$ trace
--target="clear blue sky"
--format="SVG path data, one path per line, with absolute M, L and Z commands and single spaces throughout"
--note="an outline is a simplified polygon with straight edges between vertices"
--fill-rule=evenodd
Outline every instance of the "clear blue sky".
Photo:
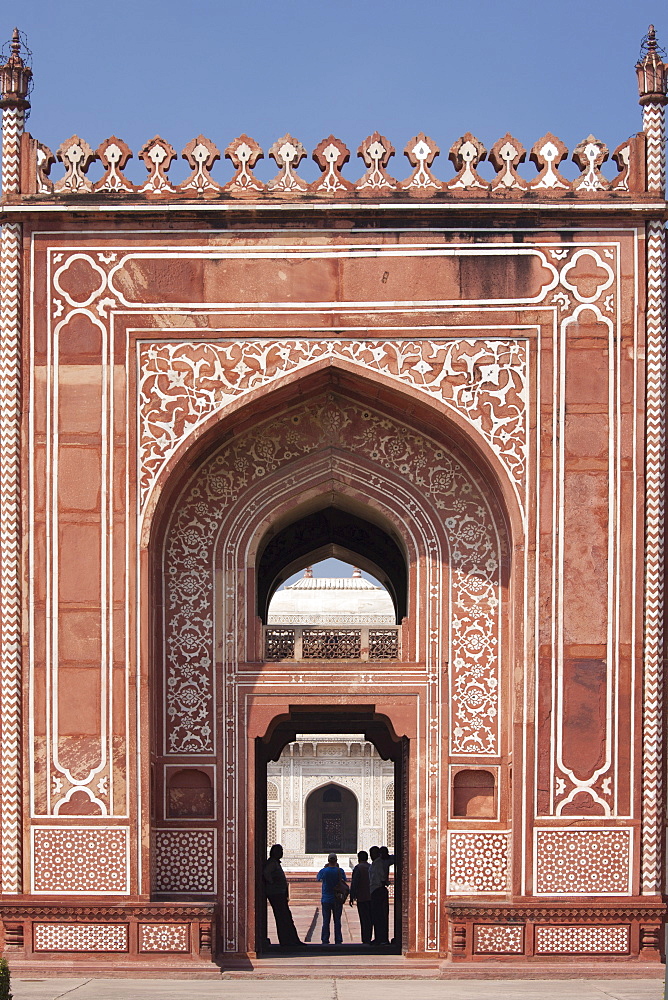
M 661 42 L 668 47 L 668 11 L 665 0 L 417 0 L 127 0 L 21 0 L 11 14 L 7 2 L 0 37 L 10 38 L 15 22 L 25 33 L 33 53 L 34 85 L 29 131 L 53 149 L 75 132 L 94 146 L 115 133 L 135 150 L 159 133 L 178 150 L 200 132 L 211 138 L 222 149 L 242 131 L 252 135 L 266 151 L 275 139 L 290 131 L 310 151 L 330 132 L 345 141 L 353 153 L 345 174 L 354 179 L 364 170 L 355 153 L 360 142 L 375 129 L 386 135 L 398 150 L 389 170 L 404 178 L 411 170 L 400 151 L 419 130 L 429 134 L 442 148 L 434 172 L 448 177 L 447 150 L 457 137 L 470 130 L 489 147 L 508 130 L 528 148 L 548 130 L 559 136 L 571 148 L 591 132 L 613 148 L 641 127 L 634 67 L 647 25 L 654 22 Z M 349 574 L 350 568 L 329 560 L 316 571 L 328 575 Z M 265 161 L 256 168 L 259 176 L 270 176 L 277 168 Z M 306 160 L 300 169 L 308 179 L 318 171 Z M 137 163 L 126 171 L 137 178 Z M 230 167 L 216 168 L 222 178 Z
M 179 151 L 201 131 L 221 147 L 244 131 L 266 148 L 289 130 L 309 151 L 330 132 L 347 142 L 353 155 L 345 173 L 354 180 L 364 169 L 355 154 L 360 141 L 377 128 L 398 150 L 392 165 L 400 178 L 411 171 L 400 150 L 421 129 L 441 146 L 440 174 L 451 176 L 446 152 L 456 138 L 469 129 L 489 147 L 508 130 L 528 147 L 549 129 L 571 148 L 592 131 L 612 148 L 641 127 L 634 68 L 641 38 L 651 20 L 668 46 L 668 11 L 664 0 L 505 0 L 237 0 L 112 0 L 22 0 L 5 6 L 0 35 L 9 38 L 16 18 L 33 52 L 35 81 L 29 131 L 53 148 L 76 131 L 93 146 L 115 132 L 135 150 L 158 132 Z M 307 180 L 318 171 L 310 161 L 302 163 Z M 276 171 L 273 162 L 257 171 L 263 177 Z

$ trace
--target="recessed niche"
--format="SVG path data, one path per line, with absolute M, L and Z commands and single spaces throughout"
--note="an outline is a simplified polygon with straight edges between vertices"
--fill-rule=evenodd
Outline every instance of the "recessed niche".
M 455 774 L 453 784 L 453 817 L 460 818 L 476 818 L 485 819 L 496 818 L 495 786 L 494 776 L 490 771 L 475 769 L 462 769 Z
M 210 775 L 204 771 L 197 768 L 184 768 L 172 772 L 168 778 L 166 812 L 167 818 L 212 818 L 214 814 L 214 807 L 213 790 Z

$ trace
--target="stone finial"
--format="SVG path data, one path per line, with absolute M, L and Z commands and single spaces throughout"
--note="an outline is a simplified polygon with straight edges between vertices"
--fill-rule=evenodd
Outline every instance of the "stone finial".
M 148 194 L 161 195 L 171 193 L 175 190 L 170 183 L 168 178 L 167 173 L 173 161 L 176 157 L 176 153 L 172 146 L 160 137 L 156 136 L 145 144 L 139 152 L 139 156 L 145 164 L 149 175 L 144 185 L 139 188 L 140 192 Z
M 487 152 L 483 144 L 468 131 L 454 143 L 449 152 L 449 158 L 457 171 L 455 179 L 446 185 L 449 190 L 463 189 L 467 191 L 487 191 L 491 185 L 477 174 L 476 166 L 485 159 Z
M 528 188 L 528 184 L 517 172 L 517 167 L 526 160 L 526 151 L 522 144 L 507 132 L 491 148 L 488 158 L 497 173 L 491 185 L 492 191 L 524 191 Z
M 93 189 L 93 185 L 86 175 L 88 169 L 91 163 L 97 159 L 97 155 L 85 140 L 76 135 L 74 135 L 60 145 L 56 152 L 57 158 L 65 165 L 66 175 L 54 184 L 55 193 L 74 194 L 90 193 Z
M 654 26 L 650 24 L 647 35 L 642 39 L 640 56 L 636 65 L 639 93 L 639 103 L 643 105 L 649 103 L 665 104 L 668 100 L 667 91 L 668 75 L 668 67 L 663 60 L 664 50 L 658 46 Z
M 386 172 L 386 168 L 390 159 L 395 154 L 395 149 L 386 137 L 376 131 L 362 142 L 358 150 L 358 156 L 362 158 L 368 169 L 355 186 L 358 193 L 367 196 L 376 196 L 385 194 L 398 189 L 398 182 Z
M 568 156 L 568 149 L 562 141 L 550 133 L 546 133 L 543 137 L 536 142 L 531 150 L 529 159 L 537 166 L 539 171 L 538 175 L 530 184 L 531 188 L 558 194 L 571 190 L 571 185 L 567 179 L 562 176 L 556 168 Z
M 236 171 L 235 175 L 222 189 L 224 193 L 245 197 L 256 195 L 265 191 L 265 184 L 256 178 L 252 173 L 252 169 L 260 158 L 264 158 L 263 150 L 255 140 L 243 133 L 231 142 L 224 151 L 226 158 L 230 159 Z
M 0 107 L 17 107 L 27 109 L 30 105 L 27 99 L 32 77 L 32 70 L 23 57 L 22 50 L 29 56 L 27 48 L 22 42 L 19 29 L 15 27 L 10 47 L 10 54 L 5 63 L 0 66 L 0 90 L 1 94 Z
M 311 184 L 311 191 L 318 195 L 339 197 L 351 191 L 354 186 L 350 181 L 342 176 L 341 171 L 344 165 L 349 161 L 350 153 L 348 148 L 343 142 L 331 135 L 319 143 L 313 151 L 312 157 L 322 171 L 321 177 Z
M 291 194 L 302 194 L 308 191 L 309 185 L 300 177 L 295 172 L 300 162 L 306 155 L 306 151 L 302 144 L 290 135 L 288 134 L 278 140 L 269 148 L 269 155 L 275 160 L 281 171 L 266 185 L 269 193 L 282 195 Z
M 355 579 L 361 578 L 362 575 L 361 570 L 358 566 L 353 568 L 352 578 Z
M 220 151 L 214 143 L 200 134 L 200 135 L 187 144 L 182 153 L 183 158 L 187 160 L 193 171 L 191 175 L 179 186 L 179 191 L 186 192 L 192 192 L 199 195 L 210 196 L 216 195 L 222 188 L 211 176 L 209 172 L 215 162 L 220 159 Z
M 122 172 L 127 162 L 132 156 L 132 152 L 125 142 L 112 135 L 100 144 L 96 151 L 105 171 L 101 179 L 94 184 L 94 190 L 114 193 L 131 192 L 135 190 L 135 186 L 126 178 Z
M 304 573 L 304 577 L 305 579 L 309 579 L 313 578 L 313 571 L 312 566 L 307 566 L 305 569 Z
M 572 159 L 581 170 L 581 175 L 575 181 L 573 185 L 574 190 L 581 192 L 596 192 L 610 188 L 610 183 L 602 174 L 600 170 L 601 165 L 608 159 L 609 150 L 605 144 L 596 139 L 593 135 L 589 135 L 586 139 L 580 142 L 573 151 Z
M 437 179 L 432 173 L 430 169 L 436 157 L 440 154 L 440 149 L 433 139 L 421 132 L 411 139 L 404 148 L 404 152 L 412 166 L 415 168 L 410 177 L 400 183 L 399 187 L 415 196 L 429 197 L 446 188 L 445 183 Z

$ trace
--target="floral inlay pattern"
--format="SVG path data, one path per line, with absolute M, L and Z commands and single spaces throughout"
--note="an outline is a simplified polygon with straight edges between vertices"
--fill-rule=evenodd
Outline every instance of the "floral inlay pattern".
M 500 561 L 501 555 L 495 524 L 482 488 L 454 455 L 406 426 L 342 398 L 327 396 L 291 411 L 234 440 L 209 457 L 185 489 L 169 529 L 164 549 L 165 609 L 165 688 L 167 719 L 166 753 L 210 753 L 214 751 L 214 604 L 213 581 L 214 555 L 220 528 L 230 506 L 245 497 L 266 477 L 305 456 L 332 449 L 376 463 L 384 479 L 388 474 L 416 485 L 441 515 L 449 541 L 452 624 L 452 752 L 493 754 L 498 746 Z

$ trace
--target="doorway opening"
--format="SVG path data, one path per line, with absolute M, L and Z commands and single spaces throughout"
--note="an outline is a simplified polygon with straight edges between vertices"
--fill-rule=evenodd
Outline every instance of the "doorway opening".
M 258 952 L 267 956 L 290 952 L 279 948 L 274 919 L 263 892 L 262 871 L 271 846 L 280 842 L 283 848 L 283 868 L 288 881 L 292 914 L 298 934 L 314 955 L 319 953 L 322 927 L 321 888 L 316 875 L 327 863 L 328 854 L 335 853 L 350 885 L 353 867 L 358 863 L 357 852 L 386 845 L 393 860 L 388 889 L 390 908 L 390 946 L 377 949 L 379 953 L 400 953 L 406 937 L 404 922 L 405 887 L 407 883 L 407 793 L 408 739 L 396 737 L 388 720 L 370 705 L 342 711 L 326 707 L 307 709 L 300 705 L 273 725 L 266 737 L 256 740 L 256 857 L 259 888 L 256 907 Z M 358 908 L 345 905 L 342 916 L 343 947 L 347 953 L 369 953 L 362 939 Z
M 310 793 L 304 805 L 305 821 L 305 854 L 325 855 L 334 852 L 351 855 L 356 854 L 358 847 L 358 800 L 355 794 L 348 789 L 331 781 L 329 784 Z M 339 769 L 339 761 L 329 758 L 329 770 L 337 773 Z

